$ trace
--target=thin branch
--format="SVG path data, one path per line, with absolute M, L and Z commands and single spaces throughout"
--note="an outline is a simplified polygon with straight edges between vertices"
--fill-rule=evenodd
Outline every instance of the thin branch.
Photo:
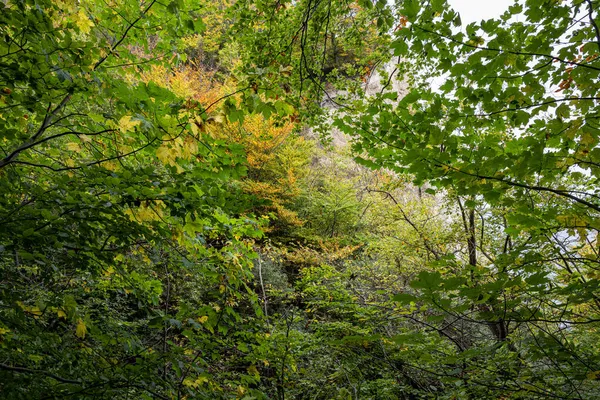
M 103 64 L 109 56 L 113 54 L 116 49 L 126 38 L 129 32 L 147 13 L 150 9 L 156 2 L 156 0 L 153 0 L 135 20 L 126 28 L 121 37 L 111 48 L 108 53 L 97 62 L 94 66 L 93 70 L 96 70 L 99 66 Z
M 593 4 L 591 0 L 586 0 L 588 4 L 589 11 L 588 15 L 591 25 L 594 27 L 597 44 L 600 51 L 600 30 L 598 26 L 593 17 Z
M 533 57 L 538 57 L 547 58 L 568 65 L 575 65 L 584 68 L 600 71 L 600 68 L 587 64 L 562 59 L 558 57 L 547 54 L 540 53 L 524 52 L 512 50 L 501 49 L 475 45 L 463 42 L 453 37 L 429 30 L 418 25 L 412 25 L 412 27 L 419 29 L 423 31 L 446 39 L 463 46 L 481 50 L 492 51 L 492 52 L 503 53 Z
M 426 238 L 416 225 L 409 219 L 407 214 L 404 211 L 397 200 L 396 200 L 392 194 L 386 191 L 374 189 L 366 188 L 367 192 L 371 193 L 372 192 L 384 194 L 391 199 L 401 212 L 403 218 L 417 233 L 420 237 L 424 244 L 427 250 L 431 252 L 436 260 L 440 260 L 440 256 L 439 252 L 434 249 L 430 242 L 428 238 Z
M 600 100 L 600 97 L 570 97 L 566 98 L 553 99 L 539 103 L 531 104 L 525 106 L 513 108 L 507 108 L 495 111 L 489 113 L 477 114 L 467 114 L 461 116 L 463 117 L 473 117 L 471 116 L 480 117 L 487 117 L 498 114 L 507 112 L 511 112 L 533 108 L 551 104 L 569 101 L 596 101 Z
M 62 109 L 69 100 L 71 98 L 71 94 L 67 94 L 62 100 L 58 106 L 51 111 L 50 112 L 51 105 L 48 106 L 48 111 L 40 127 L 37 132 L 33 135 L 29 141 L 23 144 L 16 149 L 7 156 L 4 159 L 0 160 L 0 169 L 11 163 L 23 150 L 27 149 L 36 145 L 36 141 L 46 130 L 50 125 L 54 116 Z
M 19 373 L 36 374 L 42 374 L 62 383 L 72 384 L 76 384 L 80 385 L 84 383 L 79 380 L 75 380 L 61 377 L 54 374 L 50 372 L 42 370 L 36 370 L 23 367 L 11 366 L 6 364 L 0 363 L 0 369 Z
M 556 189 L 540 186 L 534 186 L 512 181 L 505 179 L 497 177 L 482 175 L 461 170 L 455 167 L 449 165 L 445 165 L 455 171 L 460 173 L 480 179 L 492 180 L 496 181 L 501 182 L 510 186 L 519 187 L 531 190 L 545 192 L 550 192 L 563 197 L 566 197 L 576 202 L 586 206 L 596 211 L 600 211 L 600 206 L 592 203 L 586 200 L 582 199 L 570 194 L 570 191 Z M 442 167 L 442 164 L 438 165 Z
M 136 153 L 151 145 L 159 139 L 155 138 L 151 140 L 151 141 L 139 148 L 127 153 L 110 157 L 100 160 L 74 167 L 68 167 L 56 168 L 49 165 L 39 164 L 24 161 L 16 160 L 12 161 L 12 164 L 20 164 L 43 168 L 49 169 L 56 172 L 65 171 L 70 171 L 82 169 L 91 166 L 114 160 L 120 159 Z

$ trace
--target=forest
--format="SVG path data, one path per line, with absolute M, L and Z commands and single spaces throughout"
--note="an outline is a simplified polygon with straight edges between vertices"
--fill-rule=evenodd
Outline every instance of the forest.
M 600 399 L 600 94 L 600 0 L 516 0 L 498 17 L 465 24 L 447 0 L 4 0 L 0 2 L 0 399 L 162 399 L 309 399 L 313 400 L 404 399 Z

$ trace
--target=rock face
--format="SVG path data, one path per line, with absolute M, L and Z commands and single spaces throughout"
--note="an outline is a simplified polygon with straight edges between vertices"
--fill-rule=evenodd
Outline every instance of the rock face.
M 398 59 L 387 62 L 384 66 L 383 69 L 388 76 L 388 80 L 382 81 L 382 76 L 376 71 L 370 76 L 365 85 L 365 92 L 368 97 L 381 91 L 384 86 L 391 91 L 396 91 L 399 95 L 401 97 L 406 94 L 408 88 L 407 84 L 397 79 L 397 71 Z
M 319 171 L 335 168 L 336 162 L 343 161 L 347 178 L 363 177 L 356 182 L 358 190 L 363 190 L 373 184 L 374 177 L 369 169 L 355 162 L 349 148 L 352 138 L 334 127 L 329 127 L 327 138 L 333 148 L 322 147 L 322 151 L 315 155 L 310 166 L 315 171 Z M 384 90 L 397 92 L 399 100 L 408 93 L 408 84 L 398 79 L 397 71 L 398 59 L 394 59 L 372 73 L 363 84 L 363 90 L 366 97 L 374 96 Z M 334 113 L 343 113 L 335 98 L 345 96 L 346 92 L 330 90 L 325 96 L 321 104 L 322 109 L 328 110 L 331 120 Z M 394 194 L 397 199 L 410 199 L 414 200 L 421 199 L 423 190 L 429 186 L 418 187 L 406 182 L 402 189 L 396 189 Z M 312 128 L 308 127 L 304 132 L 305 136 L 320 142 L 318 133 Z M 395 177 L 395 172 L 385 171 Z M 380 72 L 383 68 L 385 78 Z
M 404 82 L 398 79 L 397 70 L 398 60 L 394 59 L 385 64 L 382 68 L 377 69 L 374 69 L 372 73 L 367 77 L 363 87 L 364 92 L 367 97 L 375 95 L 383 90 L 385 86 L 386 91 L 396 91 L 401 99 L 408 91 L 408 85 Z M 325 95 L 321 105 L 324 109 L 339 112 L 339 107 L 335 102 L 336 96 L 342 96 L 346 93 L 339 91 L 330 91 Z M 349 137 L 337 129 L 332 127 L 329 133 L 331 138 L 332 145 L 337 148 L 343 148 L 347 146 L 350 140 Z M 315 137 L 315 133 L 309 128 L 306 136 Z M 382 69 L 386 75 L 385 81 L 380 71 Z

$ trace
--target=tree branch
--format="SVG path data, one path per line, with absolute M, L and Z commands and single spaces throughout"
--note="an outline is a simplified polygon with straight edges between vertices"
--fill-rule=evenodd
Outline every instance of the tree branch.
M 572 195 L 569 191 L 556 189 L 540 186 L 533 186 L 496 177 L 476 174 L 461 170 L 455 167 L 448 165 L 446 166 L 455 171 L 466 175 L 481 179 L 492 180 L 496 181 L 501 182 L 510 186 L 519 187 L 535 191 L 550 192 L 563 197 L 566 197 L 576 202 L 586 206 L 596 211 L 600 212 L 600 206 L 585 200 Z M 439 167 L 446 164 L 439 164 Z
M 129 32 L 147 13 L 150 9 L 156 2 L 158 0 L 153 0 L 131 24 L 126 28 L 121 37 L 111 48 L 108 53 L 97 62 L 94 66 L 93 70 L 95 70 L 106 61 L 107 58 L 114 53 L 115 49 L 125 40 Z
M 593 4 L 591 0 L 585 0 L 587 1 L 589 10 L 588 15 L 590 22 L 593 27 L 595 31 L 596 41 L 599 49 L 600 51 L 600 30 L 593 17 Z
M 23 367 L 11 366 L 6 364 L 0 363 L 0 369 L 19 373 L 36 374 L 42 374 L 62 383 L 72 384 L 76 384 L 80 385 L 85 383 L 79 380 L 75 380 L 61 377 L 47 371 L 41 370 L 36 370 Z
M 600 68 L 587 64 L 562 59 L 558 57 L 547 54 L 540 53 L 524 52 L 512 50 L 493 48 L 465 43 L 453 37 L 429 30 L 418 25 L 411 25 L 414 27 L 423 31 L 448 40 L 466 47 L 500 53 L 504 52 L 505 53 L 525 56 L 547 58 L 568 65 L 575 65 L 584 68 L 600 71 Z

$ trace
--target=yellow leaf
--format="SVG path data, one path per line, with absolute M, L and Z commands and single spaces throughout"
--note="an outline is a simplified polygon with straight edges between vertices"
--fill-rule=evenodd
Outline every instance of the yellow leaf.
M 221 114 L 216 114 L 208 119 L 208 121 L 213 122 L 217 124 L 221 124 L 225 121 L 225 117 Z
M 188 378 L 185 378 L 183 382 L 182 381 L 183 385 L 184 385 L 188 387 L 197 387 L 197 386 L 193 380 Z
M 202 316 L 197 319 L 200 323 L 204 323 L 208 321 L 208 316 Z
M 192 133 L 196 136 L 197 136 L 199 132 L 198 127 L 194 122 L 193 120 L 190 120 L 190 126 Z
M 0 335 L 6 334 L 6 333 L 10 332 L 10 330 L 5 328 L 0 328 Z
M 259 376 L 260 375 L 258 371 L 256 366 L 255 365 L 251 365 L 251 366 L 247 368 L 247 371 L 251 374 L 257 376 Z
M 182 145 L 182 154 L 184 159 L 188 160 L 197 153 L 198 149 L 198 145 L 196 140 L 188 136 Z
M 176 165 L 177 150 L 173 149 L 166 144 L 162 144 L 156 151 L 156 155 L 163 164 L 168 164 L 173 166 Z
M 43 314 L 41 310 L 37 307 L 31 307 L 29 311 L 31 311 L 29 312 L 35 316 L 33 317 L 37 317 L 36 318 L 42 315 Z
M 102 163 L 102 166 L 106 169 L 110 171 L 115 171 L 120 168 L 119 167 L 118 164 L 113 161 L 110 161 Z
M 242 386 L 240 385 L 239 387 L 238 385 L 237 392 L 239 396 L 243 396 L 246 391 L 246 389 Z
M 132 117 L 127 115 L 122 117 L 119 121 L 119 128 L 122 133 L 125 133 L 129 131 L 133 130 L 134 127 L 140 124 L 139 120 L 135 121 L 131 121 Z
M 581 137 L 580 139 L 580 143 L 583 145 L 588 146 L 593 145 L 596 141 L 596 140 L 589 132 L 585 132 Z
M 76 328 L 76 336 L 77 336 L 83 339 L 85 337 L 87 330 L 86 326 L 84 323 L 81 319 L 79 319 Z
M 210 380 L 205 376 L 199 376 L 194 382 L 191 378 L 186 378 L 183 382 L 184 385 L 190 387 L 196 388 L 204 383 L 208 382 Z
M 63 12 L 73 12 L 75 8 L 76 5 L 74 0 L 55 0 L 55 2 L 60 8 Z
M 63 310 L 59 309 L 57 311 L 57 316 L 60 318 L 66 318 L 67 316 L 65 312 Z
M 74 16 L 74 21 L 75 23 L 82 33 L 87 34 L 88 34 L 93 26 L 95 26 L 93 22 L 90 19 L 85 13 L 82 9 Z
M 131 221 L 152 221 L 159 220 L 162 215 L 162 209 L 158 207 L 154 208 L 143 205 L 134 209 L 130 208 L 124 212 L 129 216 Z
M 25 305 L 21 302 L 17 302 L 18 305 L 26 312 L 33 315 L 35 319 L 42 315 L 42 311 L 36 306 L 27 306 Z
M 600 371 L 591 371 L 586 374 L 587 379 L 594 380 L 600 378 Z
M 81 148 L 79 144 L 74 142 L 71 142 L 66 145 L 66 146 L 68 150 L 76 152 L 80 152 L 81 150 Z

